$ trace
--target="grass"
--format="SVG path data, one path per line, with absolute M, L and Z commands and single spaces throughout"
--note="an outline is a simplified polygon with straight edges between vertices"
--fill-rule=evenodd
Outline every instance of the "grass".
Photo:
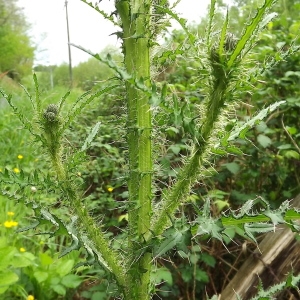
M 7 104 L 5 99 L 0 99 L 0 147 L 1 151 L 0 160 L 0 171 L 2 171 L 6 168 L 10 170 L 14 170 L 17 174 L 21 169 L 25 172 L 30 172 L 38 168 L 43 168 L 47 162 L 42 159 L 42 154 L 32 142 L 32 137 L 28 131 L 22 128 L 22 125 L 19 120 L 14 114 L 11 109 Z M 0 82 L 1 86 L 5 90 L 10 92 L 13 96 L 13 101 L 24 113 L 27 118 L 31 119 L 33 116 L 30 100 L 21 86 L 16 84 L 5 77 Z M 58 102 L 59 100 L 66 92 L 66 88 L 57 88 L 46 94 L 48 96 L 40 95 L 43 107 L 45 107 L 49 104 Z M 74 90 L 68 98 L 70 106 L 82 92 L 79 90 Z M 33 87 L 29 87 L 28 90 L 33 96 L 34 94 Z

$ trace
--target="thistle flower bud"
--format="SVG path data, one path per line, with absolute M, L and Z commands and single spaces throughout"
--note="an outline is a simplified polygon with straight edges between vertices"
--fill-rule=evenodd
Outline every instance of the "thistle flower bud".
M 56 116 L 58 113 L 58 106 L 55 104 L 49 104 L 47 108 L 46 109 L 47 112 L 51 112 L 55 114 Z
M 233 51 L 235 48 L 238 40 L 235 35 L 231 33 L 227 33 L 226 36 L 224 46 L 225 50 L 229 52 Z
M 49 104 L 45 111 L 43 115 L 46 120 L 50 122 L 54 122 L 56 119 L 58 113 L 58 109 L 57 105 L 53 104 Z
M 52 122 L 54 122 L 56 118 L 56 114 L 52 112 L 49 112 L 45 111 L 44 113 L 44 117 L 47 121 Z

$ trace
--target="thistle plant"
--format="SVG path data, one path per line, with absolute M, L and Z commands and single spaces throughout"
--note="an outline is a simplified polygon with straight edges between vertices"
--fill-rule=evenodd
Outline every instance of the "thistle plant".
M 51 187 L 60 194 L 64 204 L 72 213 L 73 217 L 70 223 L 55 216 L 50 206 L 45 208 L 35 202 L 31 205 L 35 211 L 37 220 L 31 228 L 38 226 L 45 219 L 58 228 L 51 235 L 64 234 L 70 236 L 73 242 L 62 255 L 81 247 L 85 248 L 87 255 L 109 272 L 117 283 L 119 296 L 128 300 L 136 299 L 143 300 L 150 299 L 156 291 L 150 275 L 157 259 L 179 244 L 185 231 L 191 232 L 193 240 L 202 235 L 208 235 L 223 242 L 227 235 L 228 230 L 239 228 L 239 232 L 255 241 L 255 233 L 272 231 L 277 224 L 287 223 L 296 228 L 293 221 L 300 218 L 299 212 L 290 208 L 287 201 L 278 209 L 273 212 L 264 199 L 249 200 L 239 211 L 230 211 L 218 218 L 210 215 L 208 198 L 203 207 L 197 208 L 197 216 L 193 222 L 188 222 L 184 216 L 179 219 L 175 215 L 179 208 L 186 203 L 196 183 L 213 172 L 213 158 L 222 155 L 242 155 L 241 150 L 234 145 L 234 140 L 245 138 L 246 132 L 281 105 L 284 101 L 277 102 L 263 109 L 250 119 L 243 123 L 237 122 L 230 131 L 224 129 L 229 121 L 229 117 L 239 103 L 238 92 L 253 74 L 261 74 L 259 69 L 252 70 L 248 64 L 248 55 L 255 44 L 258 35 L 275 15 L 269 11 L 276 0 L 265 0 L 239 38 L 228 32 L 229 16 L 225 17 L 223 26 L 216 36 L 213 21 L 215 13 L 216 1 L 212 0 L 209 14 L 210 18 L 205 40 L 201 42 L 188 28 L 184 20 L 175 14 L 167 1 L 137 0 L 116 0 L 115 5 L 118 20 L 101 10 L 101 3 L 93 5 L 86 0 L 82 0 L 120 28 L 119 36 L 122 41 L 122 51 L 124 55 L 124 67 L 119 67 L 110 56 L 104 57 L 91 53 L 95 58 L 106 64 L 115 71 L 118 82 L 93 93 L 84 93 L 67 112 L 65 106 L 69 92 L 59 101 L 44 107 L 40 97 L 37 79 L 34 75 L 36 91 L 34 98 L 27 92 L 32 104 L 34 118 L 29 121 L 13 103 L 11 97 L 1 90 L 1 95 L 5 97 L 25 128 L 29 130 L 48 156 L 54 170 L 45 178 L 40 172 L 26 176 L 22 173 L 22 180 L 17 176 L 6 171 L 0 176 L 0 181 L 3 186 L 13 184 L 17 187 L 15 193 L 9 193 L 3 187 L 2 192 L 9 197 L 16 197 L 20 200 L 29 186 L 38 186 L 45 189 Z M 129 197 L 127 204 L 128 222 L 126 233 L 125 251 L 115 251 L 103 228 L 91 215 L 83 203 L 81 193 L 74 181 L 74 168 L 69 167 L 71 161 L 83 157 L 97 134 L 101 134 L 101 124 L 97 123 L 84 142 L 81 149 L 70 156 L 64 141 L 68 127 L 77 116 L 84 113 L 85 106 L 121 85 L 126 88 L 126 122 L 128 153 L 128 171 L 127 178 Z M 156 113 L 168 114 L 164 109 L 168 106 L 179 106 L 177 96 L 167 82 L 162 84 L 156 81 L 152 71 L 155 39 L 165 27 L 169 18 L 173 18 L 179 22 L 187 34 L 187 40 L 207 75 L 202 79 L 206 93 L 204 102 L 199 103 L 188 124 L 182 124 L 189 140 L 188 145 L 189 152 L 182 160 L 181 168 L 175 181 L 162 192 L 160 199 L 156 199 L 153 190 L 157 188 L 156 177 L 155 158 L 158 154 L 154 150 L 157 135 L 162 134 L 161 128 L 153 127 Z M 161 55 L 166 57 L 177 54 L 176 50 L 165 50 Z M 255 211 L 254 207 L 259 202 L 263 207 L 263 211 Z M 181 230 L 174 224 L 178 221 L 182 222 Z M 181 106 L 180 112 L 185 119 L 185 110 Z M 291 47 L 288 51 L 296 50 Z M 87 52 L 84 48 L 76 46 Z M 176 227 L 175 231 L 169 230 Z

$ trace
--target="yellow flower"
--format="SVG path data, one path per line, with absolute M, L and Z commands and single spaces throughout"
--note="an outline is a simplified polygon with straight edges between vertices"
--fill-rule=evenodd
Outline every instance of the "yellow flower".
M 14 221 L 10 220 L 12 221 L 5 221 L 4 224 L 5 227 L 8 228 L 14 227 L 18 225 L 18 222 Z
M 10 216 L 14 216 L 15 214 L 15 213 L 10 211 L 6 213 L 8 214 L 6 215 Z
M 109 187 L 107 188 L 108 192 L 112 192 L 113 190 L 113 188 L 111 187 Z
M 34 300 L 35 299 L 34 296 L 30 295 L 29 294 L 26 300 Z
M 20 173 L 20 169 L 19 168 L 15 168 L 12 170 L 16 173 Z
M 21 252 L 26 252 L 26 249 L 22 247 L 18 250 Z
M 16 157 L 21 160 L 22 158 L 23 160 L 23 155 L 20 154 Z

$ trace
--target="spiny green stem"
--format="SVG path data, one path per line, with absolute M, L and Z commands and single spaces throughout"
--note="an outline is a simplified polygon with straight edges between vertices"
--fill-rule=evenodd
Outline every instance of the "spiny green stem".
M 201 157 L 205 151 L 205 147 L 196 151 L 186 164 L 179 174 L 178 179 L 176 183 L 172 188 L 172 189 L 167 196 L 162 202 L 161 206 L 154 216 L 151 226 L 151 232 L 156 236 L 161 235 L 166 228 L 170 223 L 170 216 L 173 216 L 175 211 L 179 206 L 182 200 L 187 197 L 190 191 L 192 185 L 198 177 L 198 173 L 202 164 Z M 149 232 L 146 237 L 147 241 L 150 237 Z
M 204 159 L 210 151 L 210 139 L 215 129 L 215 125 L 219 118 L 224 107 L 226 93 L 230 78 L 230 76 L 222 66 L 214 65 L 215 67 L 214 71 L 218 73 L 213 76 L 211 83 L 211 91 L 208 97 L 208 100 L 206 108 L 206 116 L 201 127 L 199 140 L 191 156 L 179 173 L 177 181 L 172 187 L 166 195 L 166 197 L 162 200 L 160 208 L 154 213 L 151 223 L 151 234 L 147 233 L 146 240 L 150 239 L 151 235 L 157 236 L 162 234 L 164 230 L 170 225 L 170 219 L 174 214 L 179 205 L 185 201 L 189 194 L 192 186 L 199 178 Z
M 126 84 L 127 98 L 127 138 L 129 150 L 129 178 L 128 182 L 129 196 L 129 203 L 128 218 L 129 230 L 128 249 L 130 258 L 128 264 L 130 271 L 130 279 L 128 283 L 128 292 L 124 297 L 129 300 L 135 299 L 144 300 L 149 299 L 150 268 L 151 256 L 146 252 L 137 258 L 137 254 L 143 246 L 144 240 L 144 236 L 150 227 L 151 206 L 152 190 L 152 171 L 151 112 L 148 95 L 127 82 Z M 127 73 L 138 79 L 143 78 L 145 85 L 150 87 L 150 65 L 149 26 L 150 4 L 149 0 L 138 0 L 134 1 L 120 1 L 115 5 L 122 20 L 124 60 Z M 139 240 L 133 240 L 137 236 Z
M 151 205 L 151 188 L 152 166 L 151 143 L 151 113 L 148 96 L 142 91 L 138 90 L 129 83 L 126 84 L 127 96 L 127 106 L 128 110 L 127 127 L 128 128 L 127 137 L 129 148 L 129 166 L 130 170 L 129 189 L 130 202 L 134 205 L 129 210 L 129 222 L 134 228 L 136 223 L 139 236 L 143 235 L 149 228 Z M 133 6 L 138 8 L 137 12 L 130 11 L 128 1 L 120 1 L 117 7 L 123 23 L 124 37 L 125 66 L 128 73 L 134 75 L 137 79 L 142 78 L 146 79 L 150 78 L 149 41 L 146 35 L 145 26 L 147 26 L 146 17 L 147 12 L 140 11 L 142 7 L 146 6 L 146 3 L 137 4 L 138 0 Z M 134 22 L 130 22 L 130 14 L 139 13 L 141 14 Z M 150 82 L 147 79 L 144 83 L 149 86 Z M 140 36 L 139 38 L 133 38 L 134 34 Z
M 100 252 L 109 269 L 115 277 L 119 285 L 123 289 L 125 289 L 127 281 L 125 271 L 121 264 L 121 261 L 116 252 L 111 248 L 107 239 L 104 235 L 99 227 L 94 220 L 94 219 L 89 216 L 88 212 L 82 204 L 80 197 L 75 197 L 75 199 L 70 199 L 71 205 L 75 212 L 78 217 L 78 223 L 80 224 L 81 230 L 86 233 L 90 241 L 94 244 L 96 249 Z
M 90 217 L 88 212 L 81 202 L 81 200 L 77 193 L 76 189 L 68 179 L 67 176 L 67 172 L 61 159 L 61 156 L 58 148 L 58 152 L 54 153 L 50 152 L 50 156 L 52 160 L 52 163 L 57 175 L 58 179 L 62 184 L 62 188 L 67 195 L 69 202 L 70 206 L 78 217 L 78 226 L 80 227 L 80 231 L 85 233 L 90 241 L 94 244 L 96 248 L 101 254 L 109 269 L 115 277 L 120 287 L 124 288 L 127 282 L 124 268 L 123 268 L 116 252 L 111 248 L 107 239 L 99 227 L 96 223 L 93 218 Z

